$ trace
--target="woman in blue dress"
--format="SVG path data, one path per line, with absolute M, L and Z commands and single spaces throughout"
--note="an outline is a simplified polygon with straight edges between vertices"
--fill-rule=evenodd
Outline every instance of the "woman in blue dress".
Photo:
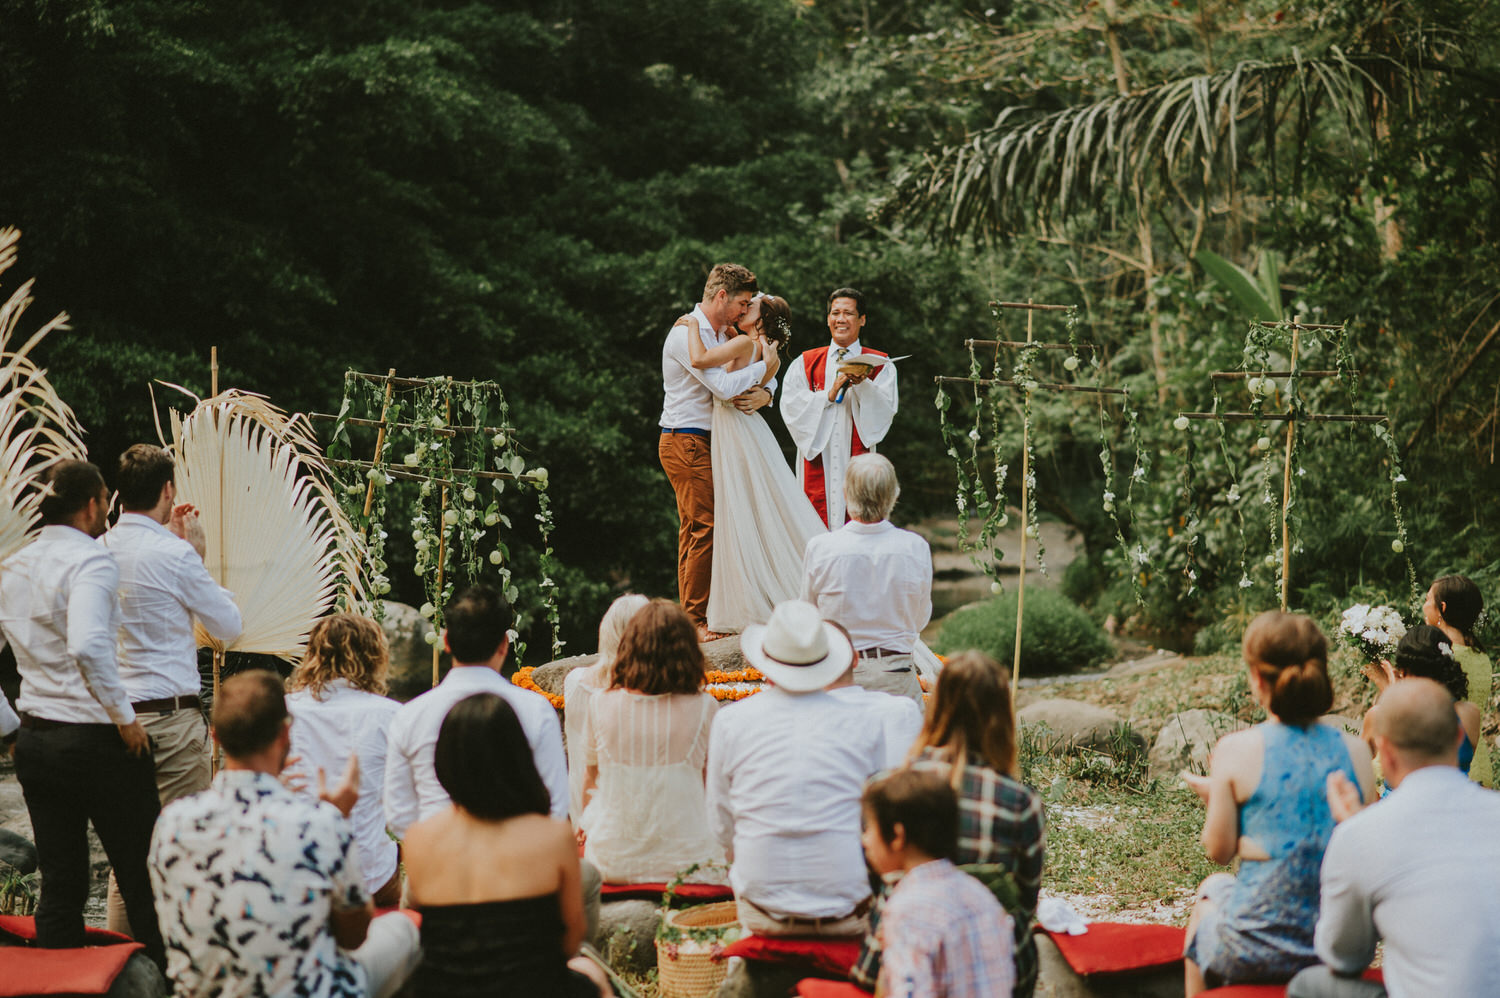
M 1208 806 L 1201 840 L 1209 858 L 1223 865 L 1240 859 L 1238 875 L 1216 874 L 1203 881 L 1188 925 L 1185 951 L 1186 997 L 1191 998 L 1211 985 L 1286 982 L 1301 968 L 1318 962 L 1312 943 L 1319 905 L 1319 870 L 1334 823 L 1326 798 L 1328 774 L 1339 771 L 1359 787 L 1366 802 L 1375 799 L 1370 750 L 1360 739 L 1318 719 L 1333 703 L 1326 662 L 1327 639 L 1306 616 L 1269 611 L 1254 619 L 1244 634 L 1243 649 L 1252 693 L 1270 716 L 1264 723 L 1223 737 L 1214 749 L 1208 776 L 1182 775 Z

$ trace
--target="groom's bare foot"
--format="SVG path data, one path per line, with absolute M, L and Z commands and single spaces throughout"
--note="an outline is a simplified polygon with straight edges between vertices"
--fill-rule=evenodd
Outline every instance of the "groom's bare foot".
M 707 643 L 731 636 L 730 634 L 722 633 L 709 630 L 706 624 L 697 624 L 696 629 L 699 643 Z

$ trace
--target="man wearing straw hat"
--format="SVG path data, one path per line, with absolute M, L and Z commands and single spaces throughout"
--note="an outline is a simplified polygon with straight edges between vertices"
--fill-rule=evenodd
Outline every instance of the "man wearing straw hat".
M 737 897 L 740 922 L 748 931 L 762 935 L 856 935 L 865 929 L 871 894 L 861 847 L 861 794 L 866 780 L 884 766 L 884 731 L 858 706 L 835 698 L 824 689 L 844 673 L 853 659 L 851 644 L 808 603 L 795 600 L 778 604 L 767 624 L 749 626 L 740 637 L 745 660 L 764 674 L 770 689 L 721 710 L 712 728 L 707 768 L 707 803 L 711 827 L 731 862 L 730 881 Z
M 209 787 L 211 742 L 198 694 L 200 689 L 194 619 L 214 638 L 227 644 L 241 633 L 242 617 L 232 594 L 213 579 L 204 564 L 205 536 L 196 510 L 189 504 L 176 504 L 174 460 L 162 447 L 137 443 L 122 453 L 115 481 L 123 513 L 101 542 L 114 554 L 120 573 L 121 624 L 118 641 L 119 675 L 138 717 L 153 741 L 156 785 L 161 806 Z M 129 921 L 113 874 L 107 893 L 107 928 L 129 934 Z

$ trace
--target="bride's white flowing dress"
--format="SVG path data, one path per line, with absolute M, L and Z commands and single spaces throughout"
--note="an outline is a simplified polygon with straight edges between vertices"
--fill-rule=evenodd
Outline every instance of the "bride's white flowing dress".
M 769 426 L 758 413 L 745 414 L 729 403 L 720 401 L 714 405 L 711 452 L 714 487 L 714 527 L 710 593 L 707 624 L 711 631 L 736 634 L 751 624 L 765 623 L 777 603 L 803 595 L 803 552 L 809 539 L 827 529 L 789 467 Z

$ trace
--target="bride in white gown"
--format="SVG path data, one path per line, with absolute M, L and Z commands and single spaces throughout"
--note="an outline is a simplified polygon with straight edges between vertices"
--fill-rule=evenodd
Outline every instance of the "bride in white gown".
M 759 413 L 744 413 L 728 402 L 716 400 L 711 428 L 715 526 L 707 625 L 714 632 L 733 633 L 768 619 L 775 604 L 801 595 L 803 588 L 802 559 L 807 540 L 827 529 L 799 485 L 769 426 Z M 723 367 L 732 371 L 764 358 L 770 378 L 779 367 L 778 349 L 790 336 L 790 311 L 785 300 L 773 295 L 758 294 L 738 325 L 743 334 L 712 348 L 705 347 L 691 317 L 687 319 L 691 360 L 695 368 Z

